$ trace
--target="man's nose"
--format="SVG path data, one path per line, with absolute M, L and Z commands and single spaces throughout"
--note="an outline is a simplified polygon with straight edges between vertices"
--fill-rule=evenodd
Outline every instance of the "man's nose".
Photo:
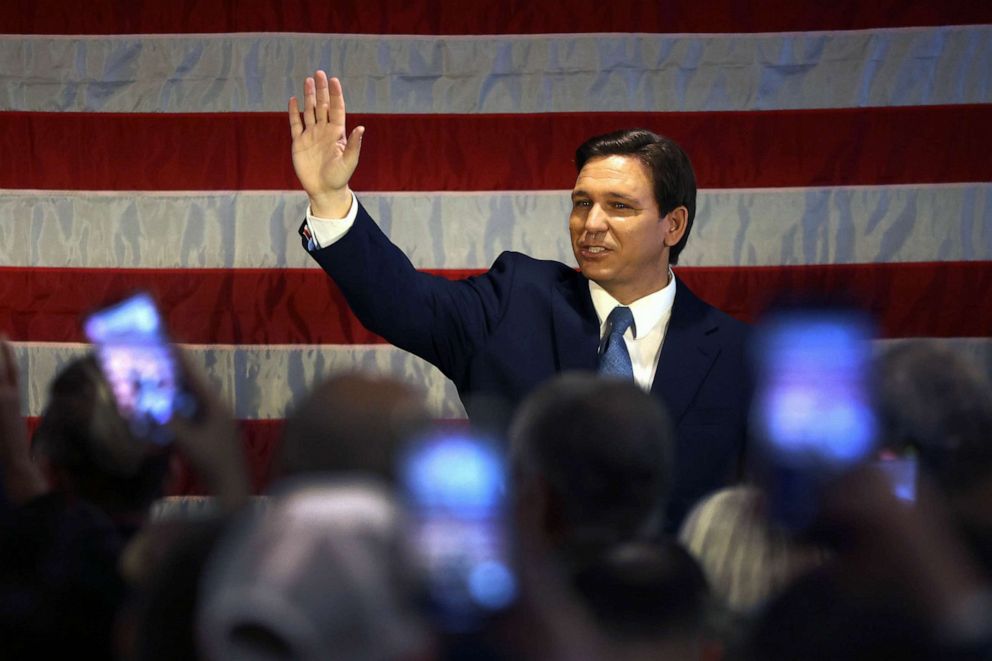
M 590 208 L 585 218 L 585 228 L 587 232 L 594 233 L 604 232 L 607 228 L 606 221 L 607 217 L 601 206 L 597 204 L 593 204 Z

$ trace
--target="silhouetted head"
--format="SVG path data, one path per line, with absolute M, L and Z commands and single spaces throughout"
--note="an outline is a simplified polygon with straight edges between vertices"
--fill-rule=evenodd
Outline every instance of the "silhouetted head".
M 520 408 L 510 432 L 511 458 L 518 514 L 522 527 L 542 536 L 551 547 L 561 550 L 590 546 L 597 547 L 655 535 L 663 528 L 665 506 L 672 484 L 674 440 L 668 417 L 657 400 L 630 383 L 607 380 L 588 374 L 570 374 L 555 379 L 533 393 Z
M 226 532 L 204 569 L 197 619 L 200 643 L 207 659 L 273 659 L 375 661 L 386 659 L 421 658 L 429 638 L 414 603 L 415 579 L 404 547 L 399 509 L 387 489 L 368 480 L 292 480 L 274 493 L 269 508 L 252 512 Z
M 878 405 L 881 442 L 896 451 L 910 449 L 917 454 L 921 468 L 947 493 L 952 494 L 967 490 L 979 482 L 992 478 L 992 389 L 986 376 L 960 354 L 950 349 L 925 342 L 911 342 L 893 347 L 878 358 Z
M 113 514 L 144 509 L 161 493 L 163 480 L 168 468 L 168 450 L 134 437 L 118 411 L 110 388 L 99 369 L 94 356 L 88 355 L 72 362 L 59 373 L 51 386 L 48 401 L 33 439 L 33 450 L 48 466 L 56 488 L 80 497 Z
M 395 478 L 396 454 L 406 440 L 427 428 L 431 421 L 420 394 L 410 387 L 396 380 L 353 373 L 333 376 L 315 388 L 288 417 L 274 466 L 275 474 L 281 477 L 317 472 L 355 472 L 373 475 L 392 483 Z

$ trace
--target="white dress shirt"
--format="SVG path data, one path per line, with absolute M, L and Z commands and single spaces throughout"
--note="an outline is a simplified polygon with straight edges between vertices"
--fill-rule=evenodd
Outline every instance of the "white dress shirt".
M 635 322 L 624 334 L 624 340 L 631 358 L 635 383 L 645 391 L 650 391 L 656 372 L 661 349 L 670 319 L 676 291 L 676 280 L 669 268 L 668 283 L 664 288 L 641 298 L 626 306 L 630 308 Z M 614 308 L 622 304 L 614 298 L 601 286 L 590 280 L 589 285 L 591 297 L 600 323 L 600 339 L 604 337 L 607 331 L 606 325 L 607 318 Z
M 308 250 L 327 247 L 341 238 L 350 229 L 357 217 L 358 207 L 356 198 L 353 192 L 348 215 L 341 219 L 329 219 L 313 216 L 308 204 L 306 215 L 307 226 L 310 231 L 310 244 Z

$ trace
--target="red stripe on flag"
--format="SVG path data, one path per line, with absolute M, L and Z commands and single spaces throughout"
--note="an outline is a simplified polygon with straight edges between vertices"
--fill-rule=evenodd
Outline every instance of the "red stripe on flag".
M 283 419 L 247 419 L 237 421 L 241 435 L 249 478 L 253 493 L 262 493 L 272 481 L 272 467 L 278 451 L 284 424 Z M 165 487 L 167 495 L 204 495 L 209 494 L 202 481 L 202 476 L 197 475 L 190 463 L 180 454 L 179 461 L 173 462 L 171 475 Z
M 975 105 L 739 112 L 509 114 L 501 115 L 352 115 L 350 123 L 367 125 L 361 162 L 352 184 L 359 191 L 568 189 L 574 182 L 574 149 L 588 137 L 623 127 L 644 126 L 675 138 L 693 159 L 701 188 L 722 188 L 992 181 L 992 104 Z M 31 156 L 0 159 L 0 188 L 92 190 L 278 190 L 299 188 L 290 160 L 290 139 L 285 115 L 273 113 L 180 114 L 40 113 L 0 112 L 0 154 Z
M 87 0 L 82 11 L 77 3 L 60 0 L 6 0 L 0 4 L 0 24 L 3 32 L 22 34 L 124 34 L 149 33 L 288 32 L 367 34 L 511 34 L 587 32 L 748 32 L 855 29 L 952 24 L 976 24 L 992 22 L 990 3 L 980 0 L 872 0 L 836 0 L 830 3 L 768 0 L 756 3 L 743 0 L 669 0 L 665 2 L 608 3 L 601 0 L 573 0 L 565 6 L 555 0 L 423 0 L 413 3 L 402 0 L 323 1 L 247 0 L 186 0 L 182 2 L 139 2 L 116 0 Z
M 137 288 L 148 289 L 159 300 L 176 341 L 200 344 L 356 344 L 381 343 L 382 339 L 364 329 L 351 313 L 336 287 L 322 272 L 312 269 L 161 270 L 0 268 L 0 329 L 17 341 L 66 342 L 82 341 L 81 320 L 86 312 Z M 739 319 L 753 322 L 776 294 L 805 292 L 835 299 L 854 300 L 878 316 L 884 337 L 983 337 L 992 334 L 992 261 L 755 267 L 680 267 L 677 273 L 700 296 Z M 436 272 L 451 279 L 476 274 L 477 270 L 446 270 Z

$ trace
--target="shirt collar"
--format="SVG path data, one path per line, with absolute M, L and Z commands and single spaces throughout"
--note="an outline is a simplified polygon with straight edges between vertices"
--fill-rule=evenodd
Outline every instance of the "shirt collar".
M 676 281 L 671 268 L 669 268 L 668 283 L 664 288 L 638 299 L 626 306 L 631 309 L 634 320 L 632 332 L 635 339 L 639 336 L 643 337 L 650 332 L 661 322 L 669 317 L 673 306 L 676 290 Z M 612 310 L 622 304 L 613 297 L 602 287 L 593 281 L 589 280 L 590 293 L 600 324 L 600 335 L 604 334 L 606 320 Z

